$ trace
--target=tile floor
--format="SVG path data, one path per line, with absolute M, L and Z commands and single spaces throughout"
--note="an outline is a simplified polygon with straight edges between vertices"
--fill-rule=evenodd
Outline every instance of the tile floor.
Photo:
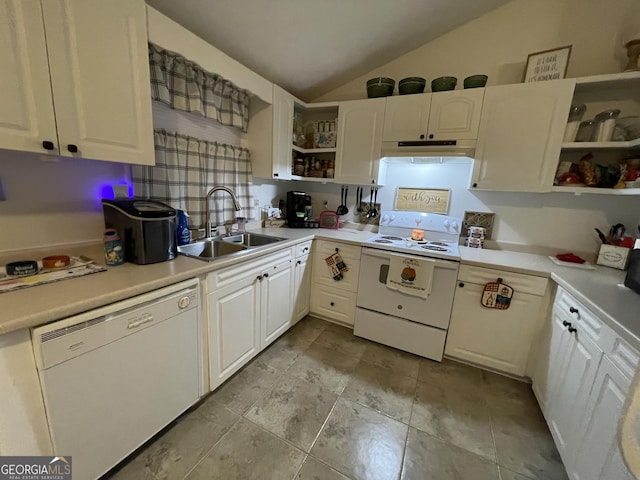
M 108 476 L 113 480 L 287 479 L 520 480 L 534 479 L 559 480 L 567 477 L 549 432 L 529 385 L 451 361 L 435 362 L 355 337 L 350 330 L 308 316 L 278 340 L 200 404 Z

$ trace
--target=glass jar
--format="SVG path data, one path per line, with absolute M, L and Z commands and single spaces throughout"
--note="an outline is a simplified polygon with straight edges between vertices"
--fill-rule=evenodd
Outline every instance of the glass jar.
M 613 109 L 602 112 L 595 116 L 595 123 L 593 132 L 592 141 L 597 142 L 608 142 L 612 139 L 617 119 L 620 113 L 620 109 Z
M 588 142 L 592 141 L 593 132 L 595 123 L 594 120 L 588 120 L 580 122 L 580 123 L 575 136 L 575 142 Z
M 575 141 L 578 128 L 581 121 L 586 111 L 586 105 L 582 104 L 579 104 L 571 106 L 568 118 L 568 122 L 566 127 L 563 142 L 571 142 Z

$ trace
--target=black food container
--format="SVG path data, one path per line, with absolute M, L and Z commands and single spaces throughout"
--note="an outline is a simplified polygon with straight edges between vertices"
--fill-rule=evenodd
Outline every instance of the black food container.
M 127 199 L 102 200 L 105 223 L 105 228 L 113 228 L 117 230 L 123 243 L 125 261 L 141 265 L 161 262 L 174 259 L 177 253 L 175 231 L 176 233 L 176 210 L 161 202 L 136 198 L 125 198 Z

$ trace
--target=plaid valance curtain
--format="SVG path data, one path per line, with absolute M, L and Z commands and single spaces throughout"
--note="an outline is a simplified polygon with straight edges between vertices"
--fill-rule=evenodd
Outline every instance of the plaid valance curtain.
M 150 198 L 165 202 L 173 207 L 185 210 L 190 216 L 189 225 L 193 228 L 203 228 L 205 224 L 206 194 L 214 185 L 223 185 L 232 189 L 242 207 L 242 211 L 236 212 L 229 195 L 224 192 L 216 192 L 211 199 L 211 220 L 214 225 L 221 225 L 226 221 L 233 221 L 237 215 L 251 219 L 250 184 L 252 180 L 249 150 L 243 148 L 220 143 L 201 140 L 191 137 L 156 129 L 154 133 L 156 165 L 152 167 L 132 165 L 132 174 L 134 194 L 139 197 Z
M 249 116 L 249 93 L 216 74 L 205 71 L 197 64 L 188 60 L 179 54 L 165 50 L 155 44 L 149 43 L 149 56 L 152 98 L 168 105 L 174 109 L 190 112 L 199 112 L 205 117 L 215 120 L 224 125 L 240 128 L 243 132 L 247 132 Z

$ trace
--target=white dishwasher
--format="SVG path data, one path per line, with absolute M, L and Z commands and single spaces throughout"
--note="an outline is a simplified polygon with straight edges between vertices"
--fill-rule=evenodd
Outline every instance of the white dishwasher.
M 73 477 L 82 480 L 97 479 L 196 402 L 200 396 L 202 388 L 200 384 L 202 363 L 198 281 L 194 279 L 132 298 L 44 326 L 32 329 L 32 338 L 55 455 L 72 456 Z

